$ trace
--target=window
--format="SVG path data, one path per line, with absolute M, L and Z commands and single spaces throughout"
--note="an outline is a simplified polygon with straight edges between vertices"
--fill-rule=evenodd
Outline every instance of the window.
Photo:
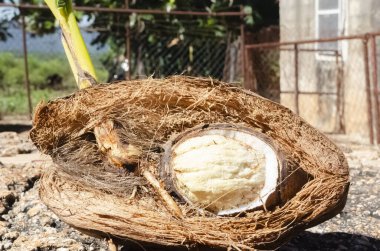
M 339 36 L 343 35 L 342 22 L 342 0 L 316 0 L 316 26 L 317 38 L 330 38 Z M 337 41 L 333 42 L 318 43 L 317 49 L 324 50 L 326 51 L 320 54 L 331 54 L 335 51 L 340 51 L 341 47 L 340 42 Z

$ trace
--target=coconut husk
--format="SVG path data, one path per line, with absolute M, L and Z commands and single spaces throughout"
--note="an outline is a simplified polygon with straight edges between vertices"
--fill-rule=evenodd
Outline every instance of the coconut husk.
M 241 88 L 207 78 L 196 78 L 179 76 L 163 79 L 150 79 L 120 82 L 115 84 L 102 84 L 79 91 L 67 97 L 40 104 L 36 109 L 31 137 L 39 150 L 52 156 L 55 166 L 45 173 L 40 182 L 40 195 L 43 202 L 65 222 L 87 233 L 167 246 L 204 246 L 239 249 L 276 248 L 293 235 L 334 216 L 344 207 L 349 186 L 347 161 L 340 149 L 326 137 L 288 109 L 280 105 Z M 293 173 L 302 173 L 308 180 L 300 186 L 295 178 L 293 184 L 299 191 L 283 195 L 280 205 L 237 215 L 222 217 L 200 211 L 192 205 L 180 201 L 173 195 L 183 215 L 179 217 L 170 210 L 162 199 L 141 174 L 145 170 L 150 171 L 160 182 L 160 167 L 165 145 L 174 136 L 195 126 L 221 123 L 247 127 L 265 135 L 279 148 L 291 171 L 285 179 L 291 180 Z M 137 167 L 126 169 L 116 169 L 100 151 L 94 136 L 94 128 L 109 119 L 115 122 L 117 132 L 123 142 L 132 144 L 142 150 Z

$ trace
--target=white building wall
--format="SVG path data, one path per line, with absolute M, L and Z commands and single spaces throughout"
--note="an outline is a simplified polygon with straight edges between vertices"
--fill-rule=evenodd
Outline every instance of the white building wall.
M 368 125 L 365 80 L 363 42 L 359 40 L 343 41 L 341 45 L 342 55 L 337 65 L 335 57 L 319 57 L 316 52 L 299 52 L 299 91 L 304 92 L 313 92 L 317 91 L 328 92 L 337 92 L 336 84 L 340 76 L 343 88 L 344 97 L 342 101 L 340 110 L 344 110 L 344 121 L 346 133 L 359 138 L 368 138 L 369 134 Z M 317 38 L 316 25 L 316 1 L 285 0 L 280 2 L 280 38 L 282 42 L 289 41 L 313 39 Z M 343 35 L 352 35 L 380 31 L 380 0 L 343 0 L 343 12 L 342 29 Z M 339 127 L 338 105 L 335 95 L 300 94 L 299 103 L 300 115 L 313 125 L 323 131 L 328 132 L 336 131 Z M 280 51 L 280 81 L 281 91 L 293 91 L 295 87 L 294 64 L 294 51 Z M 295 111 L 294 94 L 281 94 L 281 103 Z M 316 49 L 316 44 L 299 45 L 299 49 Z M 338 76 L 339 67 L 343 74 Z

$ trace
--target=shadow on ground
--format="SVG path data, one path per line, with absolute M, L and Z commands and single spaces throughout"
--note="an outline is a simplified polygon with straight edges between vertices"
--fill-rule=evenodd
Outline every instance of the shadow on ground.
M 308 232 L 307 231 L 298 235 L 292 239 L 285 245 L 278 249 L 278 251 L 344 251 L 342 250 L 359 251 L 375 251 L 380 250 L 380 239 L 378 239 L 366 236 L 360 235 L 337 232 L 323 234 Z M 130 242 L 120 249 L 123 251 L 131 251 L 144 250 L 149 251 L 164 250 L 169 251 L 174 250 L 215 251 L 224 250 L 222 249 L 215 249 L 202 247 L 186 248 L 169 248 L 146 246 L 142 246 L 139 244 Z
M 14 132 L 19 133 L 23 132 L 28 131 L 32 128 L 32 125 L 27 123 L 23 124 L 16 124 L 0 123 L 0 132 Z
M 329 251 L 336 250 L 365 251 L 380 250 L 380 239 L 370 237 L 362 235 L 352 234 L 339 232 L 335 232 L 322 234 L 305 231 L 295 237 L 289 242 L 278 250 L 281 251 L 300 251 L 323 250 Z

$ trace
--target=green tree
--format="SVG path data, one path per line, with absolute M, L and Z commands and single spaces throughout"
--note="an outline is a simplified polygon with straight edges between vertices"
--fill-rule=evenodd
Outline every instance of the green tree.
M 90 26 L 86 29 L 96 31 L 97 35 L 90 44 L 101 47 L 107 45 L 113 50 L 104 60 L 104 64 L 113 67 L 115 57 L 125 54 L 126 32 L 126 26 L 130 30 L 131 50 L 133 54 L 131 65 L 138 67 L 138 62 L 144 61 L 144 67 L 150 68 L 145 73 L 154 72 L 156 68 L 162 69 L 163 73 L 174 73 L 183 70 L 184 65 L 189 64 L 196 53 L 203 49 L 205 55 L 208 50 L 204 50 L 205 44 L 205 38 L 213 39 L 221 44 L 226 43 L 227 37 L 232 40 L 238 36 L 240 24 L 244 23 L 247 29 L 252 31 L 266 25 L 270 24 L 271 20 L 278 20 L 278 4 L 276 0 L 205 0 L 129 0 L 129 8 L 140 9 L 160 9 L 169 12 L 175 10 L 187 10 L 212 12 L 227 11 L 239 11 L 242 7 L 246 15 L 243 20 L 239 17 L 187 16 L 163 15 L 135 14 L 128 15 L 102 12 L 77 12 L 77 19 L 87 22 Z M 22 14 L 26 16 L 28 31 L 37 36 L 55 32 L 58 27 L 52 15 L 49 10 L 25 10 Z M 115 0 L 76 0 L 75 4 L 79 6 L 96 6 L 112 8 L 124 8 L 125 1 Z M 7 39 L 7 27 L 11 22 L 3 20 L 0 24 L 0 39 Z M 183 55 L 185 49 L 189 55 L 185 58 L 177 58 L 178 68 L 172 61 L 181 51 Z M 41 4 L 43 0 L 24 0 L 23 3 L 34 4 Z M 140 52 L 143 44 L 146 51 L 156 53 L 157 57 Z M 159 55 L 160 51 L 166 51 L 166 59 Z M 15 15 L 12 20 L 19 23 L 19 15 Z M 207 75 L 208 71 L 198 73 Z M 205 56 L 206 60 L 213 59 Z
M 237 25 L 241 23 L 240 17 L 205 17 L 183 16 L 159 15 L 139 15 L 133 14 L 129 16 L 121 14 L 90 12 L 92 13 L 78 13 L 78 19 L 84 18 L 93 20 L 91 28 L 98 29 L 99 35 L 93 42 L 95 44 L 104 45 L 111 39 L 118 45 L 124 44 L 125 24 L 128 23 L 131 29 L 135 29 L 139 32 L 147 30 L 154 36 L 162 31 L 162 27 L 167 32 L 177 33 L 179 35 L 194 32 L 205 33 L 209 35 L 220 36 L 224 35 L 228 30 L 237 30 Z M 260 0 L 185 0 L 130 0 L 129 7 L 139 9 L 161 9 L 169 12 L 173 10 L 188 10 L 214 12 L 223 11 L 239 11 L 242 6 L 246 15 L 244 19 L 249 29 L 256 29 L 263 25 L 274 24 L 278 23 L 278 4 L 277 0 L 268 0 L 264 1 Z M 28 31 L 35 35 L 42 35 L 54 32 L 58 27 L 52 15 L 49 10 L 24 10 L 22 14 L 27 17 Z M 124 8 L 124 1 L 116 0 L 76 0 L 75 4 L 79 6 L 95 6 L 111 8 Z M 6 17 L 0 20 L 0 38 L 4 39 L 8 36 L 7 27 L 11 22 Z M 43 0 L 23 0 L 22 3 L 27 4 L 39 5 L 43 3 Z M 16 11 L 12 19 L 14 21 L 19 21 L 20 12 Z M 8 8 L 3 8 L 0 13 L 5 11 L 10 12 Z M 0 0 L 0 3 L 5 2 L 5 0 Z

